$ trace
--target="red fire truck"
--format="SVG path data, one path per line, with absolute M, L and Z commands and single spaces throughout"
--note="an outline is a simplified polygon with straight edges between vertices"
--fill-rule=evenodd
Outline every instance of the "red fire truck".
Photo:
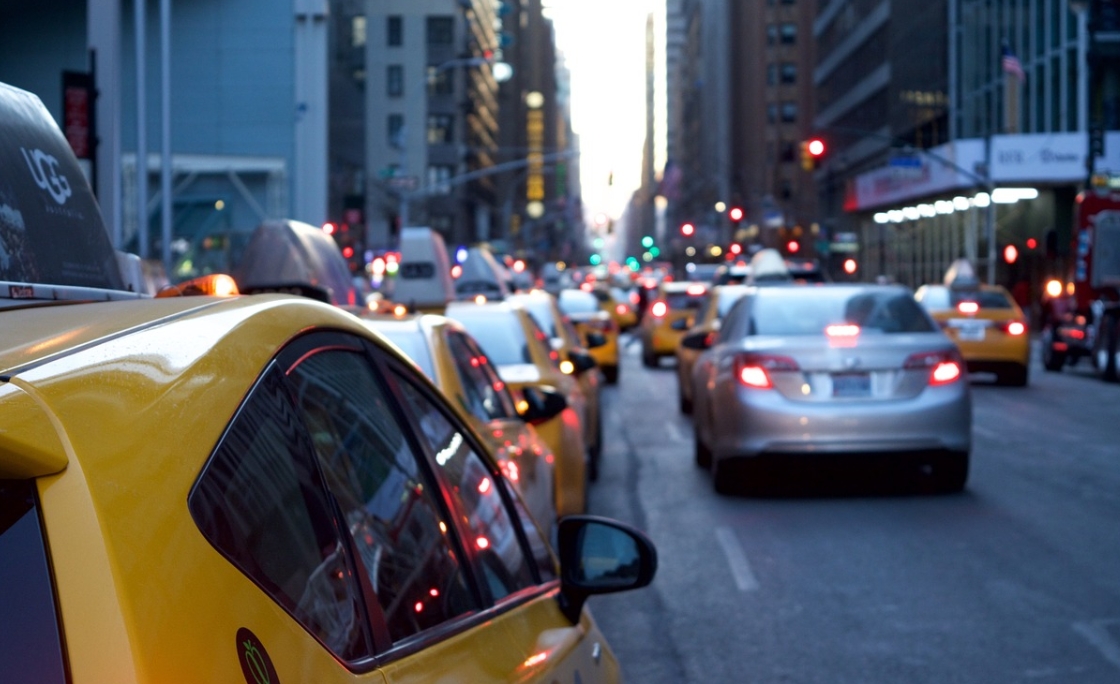
M 1105 381 L 1120 382 L 1120 232 L 1120 185 L 1113 180 L 1095 177 L 1091 189 L 1080 194 L 1076 201 L 1072 267 L 1065 281 L 1052 280 L 1047 283 L 1043 297 L 1043 324 L 1041 336 L 1043 362 L 1046 370 L 1059 371 L 1067 364 L 1073 364 L 1087 356 Z

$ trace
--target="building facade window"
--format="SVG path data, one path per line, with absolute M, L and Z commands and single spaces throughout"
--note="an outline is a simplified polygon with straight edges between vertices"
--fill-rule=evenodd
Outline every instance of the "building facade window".
M 388 65 L 387 70 L 386 82 L 387 86 L 387 95 L 391 97 L 401 97 L 404 93 L 403 65 Z
M 767 105 L 767 123 L 774 124 L 778 122 L 778 105 L 775 103 L 771 103 Z
M 794 142 L 787 140 L 783 140 L 780 144 L 781 146 L 780 161 L 785 162 L 793 162 L 796 158 L 796 150 L 797 146 Z
M 366 45 L 367 37 L 367 23 L 365 15 L 358 15 L 351 18 L 351 23 L 350 42 L 352 48 L 361 48 Z
M 449 16 L 429 16 L 427 19 L 427 44 L 431 46 L 440 45 L 452 45 L 454 42 L 454 18 Z
M 779 33 L 777 25 L 773 24 L 768 24 L 766 32 L 767 34 L 767 45 L 775 45 L 778 40 L 778 35 Z
M 797 121 L 797 105 L 795 102 L 788 101 L 781 103 L 781 121 L 788 123 Z
M 404 116 L 401 114 L 389 114 L 387 118 L 387 140 L 389 145 L 398 149 L 403 149 L 404 145 L 403 134 L 404 136 Z
M 387 24 L 386 28 L 387 36 L 387 45 L 391 47 L 399 47 L 403 45 L 403 18 L 398 15 L 391 15 L 387 17 Z
M 778 81 L 778 71 L 777 64 L 773 63 L 769 63 L 767 66 L 767 80 L 766 78 L 767 85 L 776 85 Z
M 780 41 L 782 44 L 791 45 L 796 43 L 797 31 L 797 26 L 793 23 L 783 23 L 780 27 Z
M 433 194 L 449 194 L 451 189 L 448 183 L 453 174 L 453 167 L 449 165 L 430 165 L 427 170 L 427 185 Z
M 436 144 L 449 143 L 453 142 L 453 126 L 454 120 L 451 115 L 443 114 L 434 114 L 428 116 L 427 139 L 429 144 Z
M 438 66 L 431 65 L 427 67 L 427 74 L 428 92 L 429 96 L 434 95 L 449 95 L 453 93 L 453 88 L 452 71 L 448 69 L 439 69 Z
M 782 84 L 792 84 L 796 83 L 797 77 L 797 67 L 796 63 L 790 62 L 782 62 L 780 69 L 780 79 Z

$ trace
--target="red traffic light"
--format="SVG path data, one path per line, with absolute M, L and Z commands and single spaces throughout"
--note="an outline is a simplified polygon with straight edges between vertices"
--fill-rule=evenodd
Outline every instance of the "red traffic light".
M 1036 249 L 1038 245 L 1038 241 L 1033 237 L 1026 240 L 1026 245 L 1028 249 L 1032 250 Z
M 1013 245 L 1007 245 L 1003 251 L 1003 256 L 1006 263 L 1011 264 L 1015 263 L 1018 257 L 1018 249 Z
M 743 209 L 737 206 L 729 208 L 728 215 L 729 219 L 734 222 L 738 222 L 742 220 L 744 215 Z
M 732 243 L 729 247 L 729 254 L 733 255 L 737 255 L 741 254 L 742 250 L 742 246 L 738 243 Z
M 688 237 L 694 235 L 695 231 L 695 227 L 693 224 L 685 222 L 680 229 L 682 235 Z
M 800 243 L 796 240 L 791 240 L 786 244 L 787 251 L 791 254 L 797 253 L 800 249 Z
M 813 138 L 808 141 L 806 146 L 810 155 L 816 158 L 821 157 L 825 152 L 826 147 L 824 141 L 818 138 Z

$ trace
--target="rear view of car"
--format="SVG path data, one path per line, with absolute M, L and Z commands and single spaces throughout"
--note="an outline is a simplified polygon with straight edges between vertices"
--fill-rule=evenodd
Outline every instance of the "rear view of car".
M 920 288 L 914 296 L 942 327 L 946 333 L 957 345 L 971 372 L 995 373 L 997 383 L 1023 387 L 1028 383 L 1029 373 L 1030 344 L 1026 315 L 1003 287 L 975 284 L 970 286 L 927 285 Z
M 759 469 L 793 458 L 834 460 L 843 455 L 875 455 L 900 462 L 909 458 L 924 470 L 931 467 L 941 488 L 958 491 L 966 483 L 971 445 L 971 397 L 964 363 L 954 344 L 943 334 L 905 288 L 885 286 L 826 285 L 817 287 L 775 286 L 754 288 L 740 299 L 725 318 L 713 346 L 698 359 L 692 375 L 697 463 L 711 466 L 716 490 L 726 493 L 739 483 L 741 465 L 750 464 Z M 685 343 L 704 347 L 703 337 Z
M 663 282 L 658 288 L 656 296 L 649 305 L 642 319 L 639 331 L 642 347 L 642 361 L 645 366 L 654 367 L 658 365 L 661 358 L 674 355 L 680 340 L 684 333 L 692 324 L 707 298 L 708 288 L 704 284 L 685 282 Z

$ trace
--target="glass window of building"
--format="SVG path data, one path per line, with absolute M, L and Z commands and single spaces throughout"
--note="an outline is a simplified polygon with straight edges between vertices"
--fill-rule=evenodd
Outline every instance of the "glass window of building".
M 782 24 L 780 28 L 780 42 L 783 44 L 791 45 L 796 43 L 797 31 L 796 24 L 787 22 Z
M 797 65 L 792 62 L 783 62 L 781 65 L 781 84 L 792 84 L 796 83 L 797 71 Z
M 398 47 L 403 45 L 403 18 L 398 15 L 391 15 L 387 17 L 387 45 L 391 47 Z
M 453 17 L 447 16 L 429 16 L 427 19 L 427 45 L 452 45 L 454 41 L 454 21 Z
M 448 182 L 453 174 L 453 170 L 451 166 L 447 165 L 430 165 L 427 170 L 427 185 L 431 190 L 433 194 L 450 194 L 450 189 Z
M 452 72 L 447 69 L 440 69 L 435 65 L 429 65 L 427 71 L 428 95 L 447 95 L 452 94 L 453 90 Z
M 403 138 L 404 118 L 403 114 L 389 114 L 387 118 L 387 139 L 389 144 L 398 149 L 403 148 L 404 142 Z
M 795 102 L 787 101 L 781 104 L 781 120 L 784 122 L 795 122 L 797 119 L 797 105 Z
M 767 85 L 776 85 L 778 81 L 778 69 L 776 63 L 769 63 L 767 66 Z
M 403 96 L 403 85 L 404 81 L 403 74 L 403 65 L 395 64 L 387 66 L 387 95 L 391 97 L 398 97 Z
M 767 45 L 776 45 L 778 38 L 778 27 L 774 24 L 768 24 L 766 34 L 767 32 Z
M 453 142 L 453 116 L 445 114 L 434 114 L 428 116 L 427 139 L 429 144 L 434 144 L 449 143 Z
M 778 119 L 778 105 L 775 103 L 771 103 L 767 105 L 767 122 L 772 124 L 777 123 Z
M 356 48 L 360 48 L 365 46 L 367 38 L 367 24 L 365 15 L 358 15 L 351 18 L 351 26 L 350 37 L 351 47 Z

